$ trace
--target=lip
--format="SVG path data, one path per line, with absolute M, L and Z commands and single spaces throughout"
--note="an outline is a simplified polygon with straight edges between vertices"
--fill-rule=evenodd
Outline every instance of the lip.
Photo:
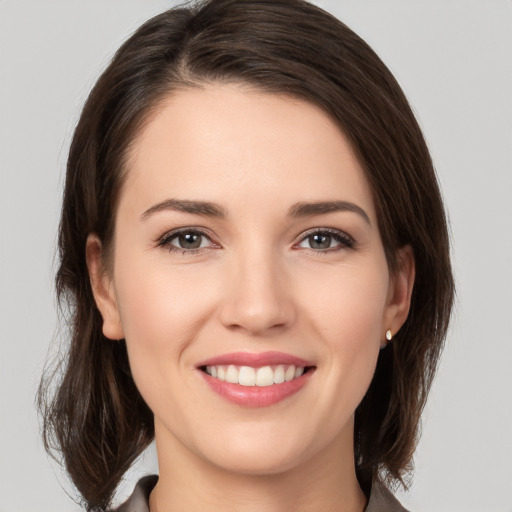
M 199 373 L 211 390 L 228 401 L 238 406 L 251 408 L 266 407 L 276 404 L 297 393 L 307 384 L 316 367 L 310 362 L 298 357 L 280 352 L 271 351 L 262 353 L 244 353 L 240 352 L 221 355 L 200 362 L 197 366 Z M 248 366 L 256 368 L 275 365 L 291 365 L 309 368 L 303 375 L 290 381 L 263 387 L 255 386 L 245 386 L 220 380 L 209 375 L 202 369 L 206 366 L 229 365 Z
M 204 366 L 226 365 L 247 366 L 257 368 L 265 366 L 280 365 L 291 365 L 305 367 L 314 366 L 314 363 L 293 355 L 275 351 L 270 351 L 261 353 L 254 353 L 238 352 L 225 354 L 210 358 L 199 363 L 195 367 L 200 368 Z

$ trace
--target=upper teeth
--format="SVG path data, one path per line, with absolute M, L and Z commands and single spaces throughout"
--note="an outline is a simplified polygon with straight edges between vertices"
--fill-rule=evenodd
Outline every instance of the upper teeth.
M 297 367 L 293 365 L 285 366 L 286 365 L 268 366 L 257 368 L 246 366 L 240 366 L 230 365 L 228 366 L 222 365 L 216 366 L 206 366 L 206 373 L 217 379 L 231 383 L 237 383 L 244 386 L 268 386 L 285 382 L 301 376 L 304 372 L 304 367 Z

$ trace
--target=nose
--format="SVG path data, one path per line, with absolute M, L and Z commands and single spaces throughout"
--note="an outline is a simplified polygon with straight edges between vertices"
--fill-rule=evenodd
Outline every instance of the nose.
M 269 251 L 265 253 L 260 252 L 249 255 L 241 255 L 230 262 L 228 273 L 228 283 L 225 289 L 225 298 L 221 306 L 220 315 L 221 322 L 227 329 L 244 331 L 253 335 L 265 335 L 284 329 L 295 320 L 295 312 L 290 288 L 278 258 Z

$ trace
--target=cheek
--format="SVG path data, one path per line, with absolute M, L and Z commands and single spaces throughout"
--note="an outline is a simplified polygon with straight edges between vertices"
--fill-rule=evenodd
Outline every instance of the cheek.
M 317 275 L 304 285 L 301 295 L 308 298 L 304 302 L 304 307 L 310 309 L 310 315 L 319 331 L 326 333 L 330 344 L 351 347 L 355 349 L 364 345 L 376 343 L 380 345 L 382 327 L 385 315 L 389 283 L 387 267 L 385 263 L 378 261 L 371 264 L 348 267 L 331 268 L 329 272 L 322 276 Z M 311 293 L 317 283 L 322 283 L 322 288 L 315 293 Z
M 311 322 L 309 327 L 315 332 L 319 333 L 327 381 L 325 389 L 333 392 L 323 394 L 319 407 L 332 410 L 333 428 L 337 428 L 337 421 L 345 422 L 355 410 L 364 396 L 372 380 L 383 337 L 383 323 L 388 292 L 387 265 L 382 272 L 379 265 L 364 267 L 375 270 L 361 273 L 356 269 L 340 271 L 337 275 L 332 276 L 327 290 L 308 303 Z
M 127 251 L 116 262 L 114 279 L 119 310 L 127 340 L 133 339 L 139 344 L 163 344 L 167 347 L 180 345 L 182 334 L 199 327 L 211 300 L 213 272 L 187 265 L 183 268 L 168 261 L 166 251 L 162 249 L 151 248 Z
M 178 272 L 164 262 L 144 258 L 132 261 L 124 257 L 115 268 L 116 292 L 119 310 L 124 331 L 132 373 L 139 389 L 151 408 L 160 395 L 157 391 L 164 385 L 171 385 L 177 378 L 177 371 L 187 363 L 182 353 L 193 341 L 209 316 L 212 305 L 212 287 L 203 286 L 204 276 L 199 272 Z

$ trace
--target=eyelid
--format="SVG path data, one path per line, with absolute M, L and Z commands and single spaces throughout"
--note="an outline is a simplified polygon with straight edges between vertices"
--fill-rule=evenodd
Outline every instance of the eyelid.
M 209 247 L 205 247 L 194 249 L 187 249 L 172 245 L 170 242 L 182 233 L 194 233 L 203 236 L 209 240 L 211 247 L 220 248 L 220 244 L 214 241 L 214 237 L 210 230 L 206 228 L 194 226 L 185 226 L 187 227 L 176 228 L 165 233 L 155 241 L 157 247 L 162 247 L 170 251 L 176 251 L 184 253 L 197 253 Z
M 207 228 L 195 226 L 187 226 L 174 229 L 167 232 L 160 236 L 155 242 L 157 246 L 165 248 L 171 252 L 175 251 L 183 253 L 196 254 L 206 249 L 212 248 L 221 248 L 221 244 L 215 241 L 213 233 Z M 338 229 L 326 227 L 316 227 L 303 232 L 293 245 L 293 249 L 299 250 L 308 250 L 315 253 L 324 253 L 333 252 L 344 249 L 353 249 L 356 245 L 356 240 L 350 235 L 344 231 Z M 202 247 L 195 249 L 187 249 L 172 245 L 170 242 L 182 233 L 193 233 L 203 236 L 208 239 L 211 245 L 210 247 Z M 333 237 L 338 241 L 340 245 L 335 247 L 324 249 L 302 248 L 298 245 L 314 234 L 327 234 Z
M 318 228 L 313 228 L 301 234 L 298 240 L 294 245 L 294 248 L 308 250 L 317 253 L 333 252 L 337 250 L 346 249 L 352 249 L 356 247 L 356 240 L 346 232 L 339 229 L 324 227 L 316 227 Z M 299 244 L 314 234 L 327 234 L 332 236 L 340 242 L 340 246 L 326 249 L 299 248 Z

